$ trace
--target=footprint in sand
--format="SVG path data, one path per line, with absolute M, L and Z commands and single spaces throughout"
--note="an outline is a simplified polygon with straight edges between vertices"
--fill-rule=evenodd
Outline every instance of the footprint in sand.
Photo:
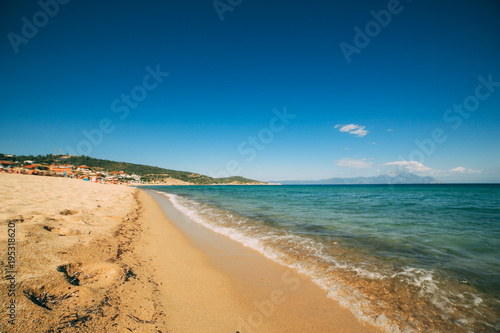
M 78 211 L 65 209 L 66 210 L 64 210 L 58 213 L 61 215 L 74 215 L 78 213 Z
M 29 300 L 35 304 L 48 310 L 52 310 L 53 308 L 58 306 L 62 301 L 71 297 L 75 296 L 77 291 L 68 291 L 61 288 L 52 288 L 45 286 L 37 287 L 30 287 L 26 289 L 23 293 Z
M 80 235 L 82 232 L 78 230 L 71 228 L 66 228 L 62 227 L 62 228 L 46 225 L 42 228 L 50 232 L 52 232 L 60 236 L 65 236 Z
M 64 273 L 67 281 L 72 285 L 81 286 L 83 285 L 95 287 L 104 287 L 124 278 L 128 277 L 125 269 L 116 264 L 103 262 L 101 263 L 92 263 L 84 265 L 77 263 L 70 263 L 65 265 L 59 266 L 58 271 Z

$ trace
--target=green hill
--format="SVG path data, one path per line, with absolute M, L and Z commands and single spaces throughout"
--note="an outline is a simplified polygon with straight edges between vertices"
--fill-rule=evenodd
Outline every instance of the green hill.
M 86 156 L 48 155 L 40 155 L 36 156 L 30 155 L 13 155 L 11 156 L 0 153 L 0 160 L 16 162 L 22 163 L 27 160 L 32 161 L 37 164 L 41 163 L 46 164 L 69 164 L 77 166 L 82 165 L 86 165 L 97 171 L 123 171 L 128 174 L 136 174 L 141 176 L 141 180 L 146 181 L 161 181 L 166 178 L 171 178 L 200 185 L 207 184 L 227 184 L 231 183 L 250 184 L 262 184 L 262 182 L 237 176 L 224 178 L 213 178 L 208 176 L 190 172 L 167 169 L 155 166 L 151 166 L 124 162 L 119 162 L 102 159 L 98 159 Z

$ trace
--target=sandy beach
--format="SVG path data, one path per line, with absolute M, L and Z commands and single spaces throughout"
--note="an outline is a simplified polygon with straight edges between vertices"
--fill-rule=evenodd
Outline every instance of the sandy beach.
M 0 246 L 3 250 L 1 258 L 2 274 L 0 297 L 4 302 L 0 320 L 0 332 L 83 331 L 113 331 L 142 330 L 147 331 L 164 330 L 163 318 L 154 282 L 150 279 L 149 268 L 134 252 L 135 244 L 134 239 L 140 235 L 140 227 L 138 219 L 139 205 L 136 199 L 136 191 L 125 186 L 102 185 L 71 179 L 8 174 L 0 174 Z M 13 258 L 7 255 L 7 242 L 12 246 Z M 13 301 L 15 305 L 14 311 L 5 307 Z
M 45 331 L 182 332 L 379 332 L 375 328 L 359 322 L 354 315 L 326 296 L 326 292 L 298 273 L 275 263 L 255 252 L 199 226 L 182 223 L 182 217 L 148 192 L 123 186 L 94 184 L 73 179 L 6 174 L 0 174 L 0 238 L 2 277 L 0 284 L 0 298 L 4 302 L 0 322 L 0 331 L 11 332 Z M 11 255 L 7 253 L 8 246 L 12 247 Z

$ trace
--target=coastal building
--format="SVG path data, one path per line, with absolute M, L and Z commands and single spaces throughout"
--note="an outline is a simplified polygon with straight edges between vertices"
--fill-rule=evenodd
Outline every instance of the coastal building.
M 84 173 L 90 173 L 91 171 L 89 167 L 85 165 L 82 165 L 77 167 L 77 171 L 80 171 Z
M 49 169 L 54 172 L 58 175 L 69 175 L 73 174 L 75 167 L 72 165 L 66 164 L 60 165 L 56 165 L 52 164 Z
M 29 165 L 23 165 L 22 173 L 32 174 L 39 175 L 47 175 L 50 171 L 49 172 L 50 167 L 45 165 L 35 164 L 31 164 Z
M 13 165 L 13 162 L 5 161 L 0 161 L 0 167 L 8 167 Z
M 0 169 L 4 170 L 6 170 L 4 171 L 9 170 L 13 167 L 13 163 L 8 161 L 0 161 Z
M 112 176 L 119 178 L 131 178 L 131 176 L 126 173 L 122 171 L 111 171 L 110 170 L 109 175 Z
M 80 166 L 76 168 L 76 171 L 80 171 L 85 172 L 83 171 L 88 171 L 91 169 L 88 166 L 84 165 L 80 165 Z

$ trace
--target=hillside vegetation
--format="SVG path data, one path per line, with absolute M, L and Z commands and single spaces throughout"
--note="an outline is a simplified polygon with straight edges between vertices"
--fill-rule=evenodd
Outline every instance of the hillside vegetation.
M 142 181 L 161 181 L 167 178 L 177 179 L 182 181 L 200 185 L 207 184 L 228 184 L 232 183 L 245 184 L 263 184 L 262 182 L 237 176 L 222 178 L 215 178 L 195 173 L 184 171 L 180 171 L 162 168 L 161 167 L 114 161 L 102 159 L 98 159 L 87 156 L 47 155 L 40 155 L 36 156 L 30 155 L 17 155 L 9 156 L 4 154 L 0 154 L 0 160 L 5 161 L 17 162 L 22 163 L 27 160 L 33 161 L 36 164 L 69 164 L 77 166 L 81 165 L 85 165 L 97 171 L 123 171 L 128 174 L 136 174 L 140 176 Z

